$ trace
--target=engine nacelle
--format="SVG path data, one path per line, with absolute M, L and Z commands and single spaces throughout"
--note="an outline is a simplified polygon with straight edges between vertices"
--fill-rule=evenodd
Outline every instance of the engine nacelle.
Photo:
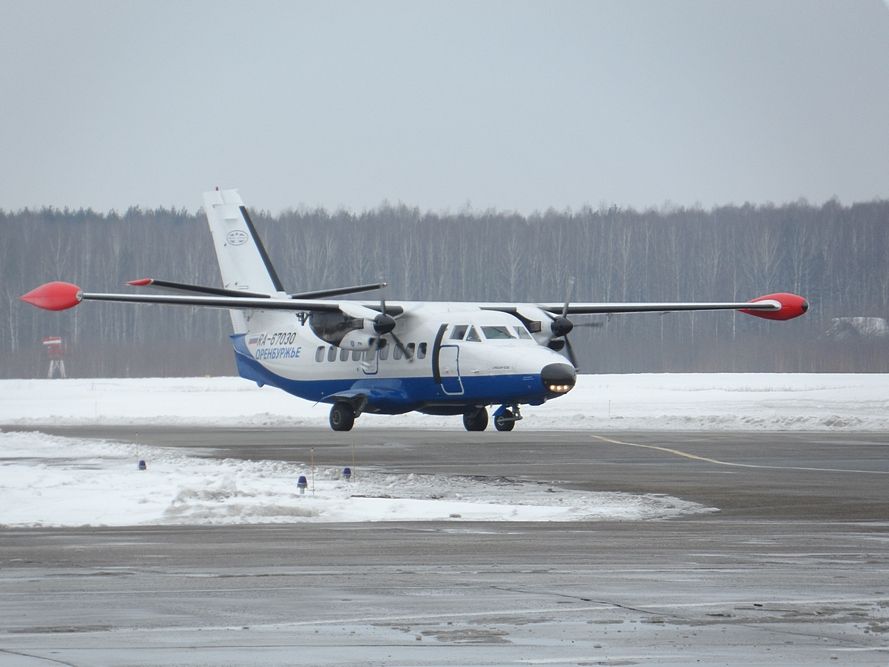
M 553 316 L 537 306 L 526 306 L 524 305 L 516 309 L 516 316 L 523 322 L 535 341 L 542 346 L 548 346 L 555 336 L 551 327 L 553 320 Z
M 366 351 L 377 345 L 376 341 L 379 336 L 376 332 L 373 321 L 362 318 L 351 317 L 340 313 L 314 312 L 310 316 L 308 322 L 314 334 L 326 342 L 334 346 L 351 350 Z

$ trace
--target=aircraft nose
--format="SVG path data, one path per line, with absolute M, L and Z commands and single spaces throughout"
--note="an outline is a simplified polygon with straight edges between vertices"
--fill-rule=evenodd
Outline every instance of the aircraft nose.
M 541 379 L 544 386 L 549 392 L 556 394 L 564 394 L 571 390 L 575 384 L 576 380 L 576 371 L 572 365 L 561 363 L 553 363 L 545 366 L 541 372 Z

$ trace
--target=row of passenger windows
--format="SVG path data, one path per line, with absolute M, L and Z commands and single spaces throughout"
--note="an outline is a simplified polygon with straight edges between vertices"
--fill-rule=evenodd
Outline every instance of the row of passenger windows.
M 490 340 L 505 339 L 532 339 L 531 335 L 524 326 L 517 325 L 512 327 L 504 326 L 480 326 L 481 330 L 485 338 Z M 450 337 L 451 340 L 458 340 L 473 341 L 477 342 L 481 340 L 478 330 L 475 325 L 455 325 L 452 330 Z
M 400 346 L 387 342 L 386 346 L 373 350 L 351 350 L 334 346 L 320 346 L 316 348 L 315 358 L 316 362 L 323 362 L 326 358 L 328 362 L 353 360 L 351 361 L 372 361 L 375 356 L 382 361 L 389 358 L 391 347 L 393 360 L 401 360 L 405 355 Z M 418 345 L 412 342 L 405 345 L 408 358 L 424 359 L 427 354 L 427 343 L 423 342 Z

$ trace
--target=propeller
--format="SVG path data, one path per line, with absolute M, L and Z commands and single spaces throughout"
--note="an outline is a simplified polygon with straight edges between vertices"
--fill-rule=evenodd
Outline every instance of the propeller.
M 574 329 L 575 325 L 567 316 L 570 303 L 570 299 L 575 281 L 573 277 L 569 277 L 566 292 L 566 299 L 561 313 L 558 317 L 553 317 L 550 326 L 552 334 L 552 338 L 548 345 L 552 350 L 559 351 L 565 349 L 569 360 L 576 369 L 578 367 L 575 353 L 568 338 L 568 334 Z
M 374 344 L 373 351 L 374 355 L 380 347 L 383 340 L 383 336 L 390 335 L 393 339 L 397 347 L 403 354 L 408 361 L 413 362 L 413 356 L 401 340 L 394 332 L 397 323 L 394 317 L 387 315 L 385 299 L 381 291 L 380 304 L 381 313 L 373 319 L 373 327 L 378 336 Z

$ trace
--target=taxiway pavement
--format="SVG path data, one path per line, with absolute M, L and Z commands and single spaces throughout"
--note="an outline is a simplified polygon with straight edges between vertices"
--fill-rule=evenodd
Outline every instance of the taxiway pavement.
M 221 429 L 149 427 L 76 427 L 40 430 L 60 435 L 105 438 L 187 449 L 200 456 L 303 461 L 392 471 L 524 479 L 578 489 L 668 494 L 717 508 L 719 512 L 663 521 L 544 523 L 478 522 L 253 525 L 0 530 L 0 665 L 287 664 L 327 665 L 686 664 L 889 664 L 889 434 L 803 433 L 523 432 L 520 424 L 513 433 L 361 429 L 346 434 L 306 429 Z

